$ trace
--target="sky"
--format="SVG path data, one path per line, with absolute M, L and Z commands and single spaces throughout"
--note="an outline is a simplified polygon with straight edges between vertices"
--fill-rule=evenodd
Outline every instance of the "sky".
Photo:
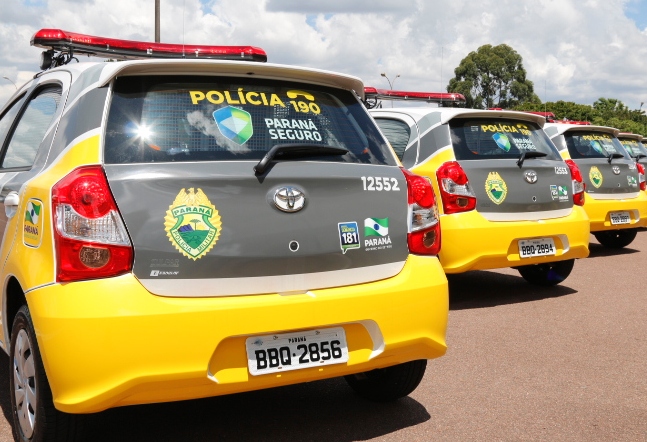
M 638 109 L 647 99 L 647 0 L 278 0 L 160 0 L 162 42 L 169 43 L 258 46 L 267 51 L 269 62 L 313 67 L 359 76 L 368 85 L 388 89 L 388 80 L 379 74 L 385 73 L 395 89 L 415 91 L 444 91 L 461 59 L 485 44 L 508 44 L 522 56 L 528 79 L 534 82 L 535 91 L 542 101 L 562 100 L 591 105 L 599 97 L 620 99 L 631 109 Z M 32 35 L 41 28 L 55 28 L 73 32 L 120 39 L 154 41 L 154 0 L 0 0 L 0 107 L 16 91 L 12 82 L 21 85 L 37 74 L 41 49 L 29 46 Z

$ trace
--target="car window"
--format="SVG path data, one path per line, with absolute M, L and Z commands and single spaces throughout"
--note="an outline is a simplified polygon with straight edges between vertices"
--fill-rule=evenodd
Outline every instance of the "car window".
M 523 152 L 541 152 L 546 154 L 546 159 L 560 159 L 559 153 L 542 129 L 537 125 L 531 122 L 514 120 L 505 120 L 498 118 L 479 118 L 477 119 L 454 119 L 450 121 L 450 132 L 456 158 L 460 160 L 494 159 L 519 158 Z
M 10 130 L 15 117 L 19 111 L 21 107 L 24 97 L 24 96 L 18 100 L 16 100 L 0 119 L 0 148 L 3 144 Z
M 627 157 L 626 151 L 616 137 L 608 133 L 589 131 L 567 131 L 564 136 L 569 153 L 572 159 L 587 158 L 606 158 L 613 154 L 620 154 Z
M 382 131 L 391 144 L 398 158 L 402 160 L 407 145 L 408 145 L 410 137 L 410 128 L 408 124 L 400 120 L 385 118 L 376 118 L 375 120 Z
M 311 157 L 319 161 L 370 163 L 396 165 L 395 160 L 384 139 L 363 106 L 352 93 L 338 89 L 281 81 L 215 77 L 123 77 L 115 81 L 106 130 L 104 161 L 110 163 L 251 160 L 261 159 L 276 144 L 309 144 L 342 147 L 349 151 L 347 155 Z
M 62 87 L 56 86 L 42 89 L 30 99 L 15 128 L 8 143 L 2 162 L 2 168 L 13 168 L 28 167 L 32 165 L 39 147 L 51 123 L 60 102 Z
M 647 149 L 642 143 L 642 142 L 634 139 L 628 138 L 619 137 L 618 139 L 623 146 L 631 156 L 635 157 L 640 154 L 647 156 Z

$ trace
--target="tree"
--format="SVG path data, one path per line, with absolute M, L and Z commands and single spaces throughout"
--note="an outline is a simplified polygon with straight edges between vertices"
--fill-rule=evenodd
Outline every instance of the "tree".
M 466 98 L 468 107 L 479 108 L 488 108 L 495 107 L 510 108 L 521 102 L 540 103 L 539 99 L 534 92 L 533 83 L 526 78 L 526 72 L 522 64 L 522 58 L 516 51 L 506 44 L 494 46 L 488 44 L 480 47 L 466 56 L 455 70 L 455 77 L 450 80 L 447 88 L 448 92 L 462 93 Z

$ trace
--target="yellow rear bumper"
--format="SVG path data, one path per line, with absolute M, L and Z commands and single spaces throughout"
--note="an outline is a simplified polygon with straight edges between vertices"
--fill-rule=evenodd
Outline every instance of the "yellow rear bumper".
M 410 255 L 401 273 L 391 278 L 361 285 L 320 290 L 289 296 L 276 294 L 214 298 L 166 298 L 152 295 L 131 275 L 111 279 L 52 285 L 28 292 L 27 298 L 55 405 L 59 410 L 71 413 L 97 412 L 115 406 L 180 400 L 234 393 L 351 374 L 418 359 L 429 359 L 441 356 L 446 352 L 445 336 L 448 313 L 448 290 L 446 278 L 437 258 Z M 245 337 L 339 325 L 345 328 L 349 354 L 348 363 L 257 376 L 248 375 Z
M 627 199 L 596 199 L 588 193 L 586 194 L 584 207 L 590 219 L 591 227 L 592 232 L 642 227 L 647 227 L 647 192 L 640 191 L 638 197 Z M 631 220 L 629 224 L 612 225 L 610 217 L 610 212 L 626 211 L 630 213 Z
M 460 273 L 472 270 L 483 270 L 558 261 L 576 258 L 586 258 L 589 253 L 588 249 L 590 234 L 588 218 L 582 206 L 574 206 L 571 214 L 565 217 L 535 221 L 490 221 L 476 211 L 441 216 L 442 247 L 439 258 L 446 273 Z M 518 241 L 533 238 L 553 238 L 556 248 L 556 256 L 551 256 L 520 259 Z

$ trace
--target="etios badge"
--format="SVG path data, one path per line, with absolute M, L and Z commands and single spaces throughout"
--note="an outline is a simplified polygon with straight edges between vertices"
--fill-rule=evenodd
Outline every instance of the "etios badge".
M 295 187 L 287 186 L 278 189 L 275 193 L 273 199 L 275 205 L 279 210 L 290 213 L 299 211 L 305 206 L 305 196 L 303 192 Z
M 537 182 L 538 178 L 536 172 L 533 170 L 529 170 L 524 173 L 524 177 L 527 182 L 531 184 L 533 184 Z

